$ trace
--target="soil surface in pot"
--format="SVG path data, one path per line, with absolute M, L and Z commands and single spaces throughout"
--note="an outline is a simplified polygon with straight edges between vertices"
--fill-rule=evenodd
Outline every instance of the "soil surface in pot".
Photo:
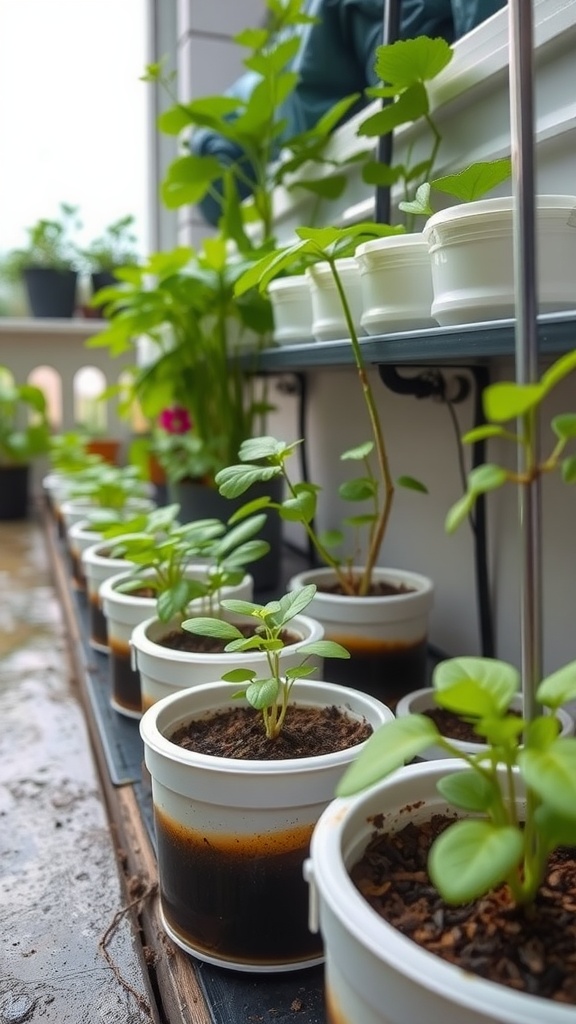
M 485 742 L 483 738 L 479 736 L 474 727 L 474 723 L 466 720 L 454 713 L 443 708 L 430 708 L 421 713 L 430 718 L 434 722 L 442 736 L 460 741 L 474 743 L 481 743 Z M 510 711 L 510 714 L 520 717 L 520 713 L 516 711 Z
M 524 910 L 513 905 L 507 886 L 502 886 L 477 901 L 455 907 L 445 904 L 432 885 L 427 872 L 428 851 L 434 839 L 453 819 L 436 814 L 429 822 L 411 823 L 396 834 L 376 834 L 351 873 L 354 883 L 373 909 L 395 928 L 429 951 L 469 972 L 519 991 L 569 1004 L 576 1004 L 576 848 L 560 849 L 550 857 L 546 877 L 533 906 Z M 377 829 L 382 823 L 374 819 Z
M 213 653 L 224 653 L 229 641 L 210 636 L 204 636 L 191 633 L 186 630 L 174 630 L 154 641 L 161 646 L 175 650 L 206 654 Z M 280 637 L 284 645 L 289 645 L 297 643 L 302 640 L 301 635 L 285 630 L 281 632 Z M 239 631 L 246 637 L 253 636 L 257 630 L 251 625 L 238 626 Z
M 173 743 L 204 754 L 240 759 L 271 760 L 298 758 L 321 755 L 349 748 L 367 740 L 373 731 L 367 720 L 353 718 L 335 706 L 317 707 L 294 705 L 289 707 L 284 724 L 279 736 L 271 740 L 266 738 L 261 713 L 251 708 L 237 707 L 204 719 L 193 720 L 176 731 L 170 738 Z
M 397 596 L 403 594 L 416 592 L 414 588 L 401 583 L 394 583 L 384 580 L 373 580 L 368 592 L 365 596 L 372 597 L 384 597 Z M 339 581 L 335 581 L 329 585 L 323 582 L 318 583 L 317 588 L 319 592 L 344 596 L 347 593 Z M 358 575 L 351 578 L 354 588 L 354 593 L 358 594 L 361 579 Z

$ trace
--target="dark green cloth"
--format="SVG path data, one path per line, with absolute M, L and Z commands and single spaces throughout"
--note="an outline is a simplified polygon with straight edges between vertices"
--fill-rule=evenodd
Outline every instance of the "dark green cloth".
M 300 27 L 301 45 L 293 66 L 300 76 L 296 88 L 281 108 L 286 124 L 280 143 L 313 126 L 336 101 L 356 92 L 362 92 L 377 80 L 374 71 L 375 49 L 382 41 L 384 9 L 384 0 L 308 0 L 305 10 L 319 18 L 319 23 Z M 400 33 L 401 38 L 412 38 L 419 35 L 440 36 L 452 43 L 505 5 L 505 0 L 401 0 Z M 232 143 L 207 129 L 197 129 L 192 136 L 191 148 L 195 154 L 216 156 L 224 166 L 241 159 L 242 153 Z M 226 94 L 243 98 L 249 96 L 257 80 L 255 73 L 247 72 L 232 85 Z M 221 206 L 212 196 L 208 196 L 198 205 L 208 223 L 217 224 Z M 352 115 L 366 103 L 364 99 L 347 114 Z M 250 193 L 245 188 L 244 197 Z

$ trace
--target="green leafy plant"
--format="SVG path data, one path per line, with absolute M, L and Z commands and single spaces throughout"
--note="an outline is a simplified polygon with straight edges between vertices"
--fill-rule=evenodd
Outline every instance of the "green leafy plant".
M 241 600 L 223 599 L 221 607 L 231 613 L 252 618 L 256 624 L 255 632 L 247 637 L 234 623 L 221 619 L 196 616 L 183 622 L 182 627 L 189 632 L 228 641 L 224 650 L 231 653 L 260 652 L 265 653 L 268 672 L 264 678 L 258 678 L 255 671 L 239 667 L 223 674 L 222 679 L 235 684 L 244 683 L 245 687 L 236 693 L 235 697 L 245 697 L 250 705 L 261 712 L 266 735 L 271 740 L 278 736 L 283 726 L 294 681 L 311 675 L 315 667 L 306 662 L 311 656 L 348 658 L 349 654 L 344 647 L 332 641 L 319 640 L 305 644 L 299 649 L 304 658 L 300 665 L 281 671 L 281 654 L 286 645 L 285 632 L 293 618 L 308 606 L 316 593 L 316 586 L 310 585 L 287 594 L 277 600 L 263 605 Z
M 362 98 L 356 93 L 339 101 L 309 130 L 286 137 L 283 105 L 297 86 L 299 76 L 291 67 L 300 47 L 301 27 L 318 20 L 304 11 L 304 0 L 266 0 L 266 24 L 245 30 L 235 37 L 235 42 L 249 53 L 242 61 L 246 70 L 254 75 L 255 85 L 247 99 L 228 95 L 205 96 L 188 103 L 178 102 L 173 89 L 173 76 L 167 73 L 162 62 L 147 67 L 144 80 L 161 84 L 174 101 L 174 105 L 159 116 L 159 127 L 165 134 L 186 136 L 193 129 L 207 128 L 228 142 L 238 155 L 227 168 L 215 156 L 189 154 L 180 156 L 170 164 L 162 188 L 162 198 L 168 209 L 200 202 L 208 193 L 222 206 L 222 227 L 225 234 L 236 242 L 240 250 L 251 250 L 255 245 L 266 244 L 273 236 L 273 191 L 280 183 L 292 188 L 305 188 L 320 198 L 336 198 L 345 187 L 345 176 L 338 174 L 339 162 L 325 156 L 325 146 L 334 128 Z M 294 174 L 305 165 L 316 170 L 308 176 Z M 242 204 L 238 200 L 247 193 L 251 197 Z
M 137 568 L 130 570 L 130 577 L 118 588 L 127 593 L 146 587 L 155 594 L 158 617 L 164 622 L 184 615 L 191 601 L 201 598 L 212 612 L 217 608 L 223 587 L 239 584 L 244 577 L 247 565 L 269 552 L 269 543 L 254 536 L 262 529 L 265 517 L 261 515 L 252 517 L 229 531 L 220 520 L 198 520 L 181 526 L 174 517 L 164 517 L 161 532 L 151 531 L 137 536 L 121 537 L 112 550 L 134 563 Z M 205 572 L 191 576 L 188 571 L 191 565 L 200 562 L 206 563 Z
M 119 511 L 129 508 L 130 499 L 146 497 L 146 484 L 141 475 L 139 468 L 135 466 L 118 467 L 100 459 L 73 474 L 69 495 L 71 499 L 86 498 L 94 505 Z
M 338 260 L 351 256 L 362 242 L 405 232 L 406 226 L 363 222 L 345 229 L 327 228 L 301 228 L 296 231 L 297 240 L 292 244 L 267 253 L 245 272 L 236 285 L 236 295 L 257 287 L 263 292 L 274 278 L 302 264 L 320 262 L 329 266 L 344 314 L 371 433 L 370 440 L 344 453 L 342 459 L 363 461 L 364 475 L 342 484 L 340 497 L 354 501 L 369 501 L 372 505 L 368 512 L 346 519 L 345 526 L 368 531 L 362 577 L 356 580 L 349 570 L 356 557 L 337 558 L 328 549 L 342 542 L 341 531 L 319 539 L 312 527 L 319 488 L 315 485 L 289 485 L 290 495 L 280 511 L 283 517 L 302 522 L 321 559 L 335 569 L 343 592 L 364 595 L 370 592 L 373 574 L 385 536 L 392 510 L 396 484 L 420 491 L 427 491 L 422 483 L 409 476 L 402 476 L 395 482 L 392 476 L 388 449 L 362 348 L 338 268 Z M 451 57 L 451 50 L 444 40 L 420 37 L 378 48 L 376 67 L 385 84 L 370 93 L 390 100 L 383 109 L 367 118 L 359 127 L 359 134 L 374 136 L 388 133 L 421 117 L 425 118 L 431 133 L 430 151 L 424 159 L 392 166 L 368 163 L 365 169 L 366 181 L 388 185 L 402 182 L 406 196 L 410 187 L 431 190 L 425 179 L 431 175 L 442 137 L 430 113 L 428 85 L 447 65 Z M 231 466 L 216 477 L 222 493 L 230 497 L 245 492 L 249 478 L 264 480 L 283 471 L 284 462 L 293 447 L 263 437 L 253 449 L 249 443 L 240 449 L 240 458 L 266 460 L 266 469 L 255 465 Z M 510 175 L 510 161 L 480 163 L 457 176 L 459 197 L 475 198 L 483 191 L 490 189 Z M 410 216 L 428 211 L 413 209 L 406 200 L 399 205 Z M 437 187 L 449 179 L 435 179 Z
M 47 406 L 45 394 L 41 389 L 33 385 L 15 383 L 8 367 L 0 365 L 0 466 L 25 465 L 38 456 L 48 453 L 50 444 L 50 428 L 47 416 Z
M 242 337 L 252 331 L 263 345 L 273 324 L 268 300 L 256 291 L 237 302 L 233 287 L 247 264 L 229 259 L 223 236 L 206 240 L 200 253 L 184 247 L 150 256 L 142 266 L 121 269 L 116 275 L 122 283 L 102 289 L 94 301 L 103 306 L 109 321 L 107 328 L 89 340 L 88 347 L 107 347 L 113 357 L 132 349 L 136 338 L 146 337 L 151 352 L 145 364 L 133 369 L 131 386 L 124 393 L 121 410 L 129 415 L 135 398 L 154 427 L 164 412 L 178 407 L 186 411 L 190 426 L 184 431 L 165 430 L 160 424 L 154 431 L 153 448 L 171 481 L 185 478 L 211 480 L 216 472 L 234 459 L 242 441 L 262 428 L 269 406 L 266 381 L 251 375 L 245 365 L 241 365 Z
M 7 280 L 14 282 L 20 279 L 24 270 L 30 268 L 48 268 L 61 271 L 79 269 L 79 248 L 73 236 L 80 226 L 77 207 L 61 202 L 59 218 L 42 218 L 27 229 L 28 241 L 24 247 L 13 250 L 5 256 L 0 266 L 0 274 Z
M 319 487 L 314 484 L 289 484 L 290 494 L 281 511 L 282 516 L 302 522 L 320 557 L 335 569 L 345 593 L 364 595 L 370 592 L 373 575 L 391 513 L 395 487 L 390 467 L 389 456 L 381 421 L 358 334 L 338 269 L 338 259 L 352 254 L 361 241 L 371 238 L 401 233 L 403 228 L 362 222 L 351 229 L 298 229 L 298 242 L 265 257 L 246 272 L 237 284 L 237 293 L 256 284 L 262 289 L 281 271 L 304 254 L 328 264 L 332 272 L 348 328 L 349 336 L 372 436 L 370 440 L 344 453 L 342 459 L 363 462 L 363 475 L 347 482 L 340 487 L 340 496 L 351 501 L 370 501 L 370 511 L 348 519 L 345 524 L 356 530 L 366 528 L 368 535 L 362 577 L 358 580 L 351 576 L 349 568 L 356 558 L 340 559 L 327 552 L 332 543 L 341 544 L 340 532 L 329 538 L 318 538 L 312 526 Z M 266 480 L 283 473 L 285 460 L 293 452 L 293 446 L 268 438 L 262 438 L 253 443 L 247 442 L 240 450 L 242 459 L 266 459 L 268 465 L 264 467 L 250 463 L 228 467 L 218 474 L 216 480 L 223 494 L 230 497 L 243 493 L 254 479 Z M 425 486 L 410 476 L 401 476 L 396 483 L 425 493 Z M 376 464 L 376 469 L 371 468 L 371 455 Z
M 343 776 L 336 793 L 344 797 L 367 787 L 404 765 L 432 743 L 465 760 L 467 768 L 440 779 L 438 789 L 448 802 L 468 815 L 450 825 L 432 845 L 429 858 L 431 880 L 447 903 L 465 903 L 506 882 L 517 904 L 531 903 L 542 881 L 548 856 L 556 847 L 576 844 L 576 737 L 559 736 L 559 722 L 554 715 L 539 714 L 529 722 L 509 711 L 521 679 L 515 667 L 497 660 L 477 658 L 454 658 L 438 664 L 433 676 L 435 704 L 472 721 L 480 742 L 487 743 L 487 751 L 473 755 L 464 754 L 441 735 L 430 717 L 414 714 L 383 725 L 368 742 L 364 751 Z M 553 711 L 576 697 L 576 661 L 540 681 L 536 694 L 537 702 Z M 525 796 L 525 814 L 521 821 L 517 806 L 517 796 Z
M 482 397 L 484 413 L 488 422 L 466 433 L 461 440 L 469 445 L 481 440 L 500 439 L 513 445 L 521 457 L 522 465 L 513 470 L 495 463 L 488 463 L 477 467 L 468 474 L 466 493 L 450 508 L 445 526 L 449 533 L 454 532 L 473 509 L 479 496 L 496 490 L 509 483 L 526 487 L 539 477 L 558 470 L 566 483 L 576 483 L 576 455 L 565 455 L 566 446 L 576 438 L 576 414 L 570 412 L 555 416 L 550 423 L 556 440 L 548 456 L 539 460 L 537 454 L 537 413 L 554 388 L 576 368 L 576 352 L 570 352 L 558 359 L 535 383 L 519 384 L 513 381 L 493 383 L 485 389 Z M 517 421 L 516 429 L 506 426 L 513 420 Z
M 128 214 L 106 226 L 101 235 L 96 238 L 85 248 L 80 251 L 86 270 L 91 273 L 106 272 L 111 272 L 120 267 L 138 262 L 138 257 L 136 245 L 137 239 L 133 229 L 135 222 L 135 216 Z
M 472 756 L 455 748 L 428 716 L 414 714 L 385 725 L 370 740 L 362 754 L 341 780 L 337 794 L 346 796 L 370 786 L 408 762 L 433 743 L 465 761 L 465 768 L 440 780 L 437 787 L 448 802 L 468 815 L 448 827 L 433 844 L 428 858 L 431 880 L 447 903 L 464 903 L 505 882 L 517 904 L 531 904 L 543 880 L 547 859 L 557 847 L 576 844 L 576 737 L 560 736 L 557 716 L 537 713 L 525 719 L 511 713 L 511 704 L 520 684 L 520 674 L 512 665 L 492 659 L 456 658 L 439 663 L 433 675 L 435 704 L 472 722 L 485 750 Z M 557 440 L 549 457 L 538 461 L 539 412 L 545 399 L 576 367 L 576 351 L 559 358 L 535 383 L 502 382 L 486 387 L 482 397 L 488 423 L 470 432 L 463 440 L 499 438 L 513 443 L 519 453 L 517 471 L 491 464 L 479 467 L 469 475 L 467 492 L 448 513 L 446 529 L 453 532 L 471 511 L 478 496 L 510 482 L 520 487 L 532 487 L 544 473 L 560 469 L 566 483 L 576 480 L 576 458 L 564 455 L 566 444 L 576 436 L 576 416 L 570 413 L 554 417 L 551 424 Z M 555 712 L 561 705 L 576 698 L 576 662 L 572 662 L 535 684 L 527 677 L 522 686 L 536 704 Z M 503 425 L 516 418 L 517 430 L 509 430 Z M 525 814 L 519 814 L 518 796 L 524 798 Z

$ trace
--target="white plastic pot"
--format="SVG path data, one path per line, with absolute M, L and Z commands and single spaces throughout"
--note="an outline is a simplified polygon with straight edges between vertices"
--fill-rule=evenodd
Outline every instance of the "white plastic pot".
M 320 262 L 308 268 L 305 273 L 309 281 L 312 306 L 312 332 L 316 342 L 325 342 L 349 338 L 349 330 L 332 271 L 328 263 Z M 354 257 L 337 259 L 336 266 L 349 306 L 353 322 L 358 335 L 363 334 L 361 323 L 362 307 L 362 294 L 358 266 Z
M 436 707 L 434 699 L 434 689 L 430 687 L 425 687 L 409 693 L 399 700 L 395 710 L 396 717 L 404 717 L 410 714 L 422 713 Z M 472 742 L 455 739 L 450 739 L 450 743 L 460 752 L 471 755 L 479 753 L 486 748 L 482 742 Z M 574 718 L 565 710 L 560 708 L 555 712 L 561 726 L 560 735 L 566 736 L 574 734 L 575 725 Z M 451 755 L 441 747 L 431 746 L 419 754 L 419 760 L 430 760 L 450 757 Z M 522 697 L 519 693 L 512 703 L 512 709 L 520 711 L 522 705 Z
M 242 653 L 202 653 L 174 650 L 157 642 L 173 630 L 181 628 L 179 622 L 163 623 L 155 616 L 138 624 L 133 630 L 130 642 L 132 653 L 132 667 L 139 670 L 143 711 L 147 709 L 158 700 L 177 691 L 221 679 L 223 674 L 238 666 L 262 673 L 266 664 L 266 654 L 257 651 Z M 300 649 L 304 644 L 323 639 L 324 631 L 320 623 L 308 616 L 297 615 L 290 622 L 289 629 L 302 638 L 282 650 L 280 657 L 283 670 L 301 663 Z M 322 674 L 323 660 L 312 655 L 306 663 L 315 666 L 317 676 Z M 223 614 L 223 618 L 236 623 L 254 623 L 253 619 Z
M 441 326 L 515 317 L 515 308 L 513 242 L 513 198 L 506 197 L 461 204 L 435 214 L 425 223 L 424 232 L 430 251 L 434 294 L 431 313 Z M 537 270 L 538 311 L 542 313 L 574 309 L 575 299 L 573 267 L 576 263 L 576 196 L 562 195 L 542 195 L 536 197 L 536 229 L 538 249 Z
M 86 585 L 82 564 L 82 552 L 97 543 L 101 538 L 101 532 L 92 528 L 88 517 L 72 524 L 68 530 L 67 539 L 67 544 L 71 562 L 73 582 L 80 589 L 85 589 Z
M 432 607 L 434 590 L 432 581 L 423 575 L 393 568 L 375 568 L 374 581 L 383 580 L 409 589 L 396 595 L 359 597 L 327 592 L 323 589 L 335 582 L 335 574 L 330 568 L 318 568 L 299 573 L 289 581 L 289 589 L 293 590 L 313 583 L 319 588 L 308 608 L 311 615 L 322 623 L 327 638 L 341 643 L 352 654 L 349 661 L 332 659 L 326 662 L 324 677 L 372 693 L 393 707 L 400 696 L 427 682 L 427 643 L 429 615 Z M 356 567 L 351 571 L 361 573 L 361 567 Z
M 280 345 L 285 345 L 312 342 L 312 305 L 308 279 L 303 275 L 295 275 L 275 279 L 268 284 L 268 293 L 272 307 L 274 320 L 274 341 Z
M 108 578 L 117 574 L 128 572 L 134 563 L 125 558 L 110 556 L 109 552 L 116 542 L 111 540 L 100 541 L 83 550 L 81 557 L 82 567 L 86 583 L 86 589 L 89 611 L 89 622 L 90 628 L 89 643 L 92 648 L 103 653 L 109 653 L 106 617 L 103 613 L 100 592 L 100 585 Z
M 361 896 L 349 877 L 349 868 L 360 859 L 374 832 L 376 820 L 384 818 L 382 827 L 388 832 L 414 821 L 425 821 L 434 813 L 444 813 L 448 808 L 436 788 L 439 778 L 462 769 L 464 763 L 457 759 L 426 761 L 399 770 L 364 793 L 351 798 L 334 800 L 322 815 L 314 831 L 305 872 L 311 886 L 310 901 L 311 927 L 320 927 L 325 947 L 325 978 L 328 1019 L 339 1024 L 413 1024 L 420 1021 L 441 1024 L 574 1024 L 574 1007 L 522 993 L 488 981 L 454 966 L 418 946 L 382 919 Z
M 332 797 L 337 781 L 364 744 L 322 756 L 285 760 L 239 760 L 202 754 L 174 745 L 169 738 L 182 724 L 237 705 L 231 684 L 219 681 L 176 693 L 157 702 L 143 716 L 139 728 L 145 747 L 145 761 L 151 777 L 158 850 L 158 865 L 163 924 L 169 936 L 187 952 L 208 963 L 247 972 L 271 972 L 295 970 L 321 963 L 322 951 L 320 939 L 309 932 L 307 921 L 307 889 L 302 872 L 314 823 Z M 393 717 L 391 711 L 373 698 L 323 682 L 301 680 L 293 685 L 292 702 L 312 706 L 336 705 L 357 718 L 365 718 L 374 728 Z
M 119 517 L 125 514 L 132 515 L 153 510 L 156 506 L 156 502 L 149 497 L 134 497 L 128 498 L 122 510 L 104 509 L 95 502 L 87 498 L 69 498 L 61 504 L 61 514 L 66 534 L 72 525 L 88 517 L 91 513 L 104 511 L 109 512 L 118 511 Z
M 133 631 L 138 624 L 156 615 L 156 598 L 123 592 L 117 588 L 131 578 L 130 570 L 106 578 L 101 584 L 99 590 L 100 603 L 106 623 L 108 648 L 110 653 L 110 667 L 112 687 L 111 703 L 115 710 L 127 717 L 140 718 L 142 713 L 142 704 L 139 673 L 131 665 L 130 643 Z M 250 601 L 253 597 L 253 577 L 246 573 L 239 585 L 223 587 L 220 596 Z M 206 565 L 190 565 L 186 572 L 187 578 L 200 579 L 206 575 Z M 202 598 L 191 602 L 190 613 L 209 614 L 209 610 Z
M 386 237 L 367 241 L 356 248 L 355 257 L 359 270 L 362 294 L 362 308 L 361 322 L 363 330 L 370 335 L 422 329 L 436 325 L 431 312 L 433 296 L 432 273 L 427 241 L 422 233 L 409 233 L 402 235 Z

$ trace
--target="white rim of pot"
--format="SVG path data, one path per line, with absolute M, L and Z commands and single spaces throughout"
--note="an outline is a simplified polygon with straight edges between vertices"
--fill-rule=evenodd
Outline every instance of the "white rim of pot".
M 555 1024 L 574 1024 L 574 1007 L 517 991 L 462 970 L 422 948 L 388 924 L 368 905 L 351 881 L 347 867 L 361 857 L 372 832 L 371 819 L 388 808 L 413 806 L 415 794 L 419 794 L 417 814 L 422 821 L 427 817 L 426 797 L 436 792 L 436 779 L 464 768 L 467 764 L 459 759 L 442 759 L 405 766 L 363 793 L 350 798 L 336 798 L 323 813 L 316 826 L 311 840 L 311 856 L 305 865 L 305 875 L 311 885 L 311 925 L 316 927 L 319 890 L 331 912 L 361 946 L 377 955 L 380 949 L 393 969 L 420 988 L 443 997 L 472 1012 L 487 1012 L 502 1024 L 539 1024 L 552 1018 Z M 401 814 L 401 823 L 408 823 L 407 814 Z M 358 834 L 361 827 L 363 831 L 362 839 Z
M 431 608 L 433 599 L 434 585 L 430 578 L 412 571 L 385 567 L 375 567 L 374 572 L 374 579 L 385 579 L 395 583 L 403 583 L 415 587 L 410 591 L 393 595 L 352 596 L 347 595 L 319 592 L 315 595 L 314 601 L 318 600 L 328 608 L 340 608 L 345 601 L 354 602 L 354 607 L 367 612 L 376 609 L 387 601 L 389 609 L 397 608 L 397 619 L 405 618 L 407 606 L 417 599 L 426 602 L 426 607 Z M 327 579 L 332 580 L 336 578 L 334 570 L 327 568 L 316 568 L 298 573 L 291 578 L 288 584 L 290 591 L 311 583 L 317 583 Z M 360 575 L 363 571 L 361 566 L 354 566 L 351 571 Z
M 514 199 L 510 196 L 487 199 L 483 199 L 467 203 L 458 204 L 433 214 L 426 222 L 423 229 L 423 234 L 427 236 L 431 228 L 438 224 L 447 224 L 453 221 L 464 222 L 469 218 L 474 219 L 478 217 L 496 218 L 505 213 L 512 212 Z M 540 194 L 535 197 L 537 210 L 562 212 L 568 210 L 576 211 L 576 195 L 548 194 Z
M 148 636 L 150 628 L 163 629 L 168 632 L 175 627 L 175 622 L 162 622 L 155 616 L 146 619 L 137 625 L 132 634 L 131 646 L 145 654 L 174 662 L 183 663 L 189 662 L 192 657 L 195 662 L 202 665 L 212 665 L 216 659 L 225 664 L 241 657 L 239 653 L 221 654 L 194 652 L 188 652 L 173 650 L 157 643 Z M 286 627 L 296 634 L 300 634 L 303 628 L 307 630 L 307 635 L 287 647 L 286 651 L 295 652 L 300 646 L 322 639 L 324 635 L 323 626 L 315 619 L 302 615 L 297 615 Z M 247 658 L 265 661 L 265 655 L 255 651 L 247 652 Z M 233 622 L 242 617 L 235 616 Z
M 405 717 L 411 714 L 420 713 L 429 708 L 436 707 L 433 697 L 435 691 L 433 687 L 426 687 L 411 692 L 400 698 L 396 706 L 396 717 Z M 560 723 L 560 729 L 559 736 L 569 736 L 574 734 L 576 724 L 574 719 L 566 709 L 558 708 L 555 713 Z M 466 754 L 476 754 L 485 749 L 487 745 L 481 741 L 475 742 L 448 738 L 450 743 L 460 751 Z M 519 692 L 512 704 L 513 709 L 520 710 L 522 705 L 522 696 Z M 447 758 L 447 752 L 436 746 L 427 749 L 437 751 L 436 758 Z M 421 756 L 426 757 L 427 752 L 423 751 Z
M 307 771 L 334 765 L 350 758 L 350 751 L 359 751 L 366 741 L 340 751 L 304 758 L 295 758 L 273 761 L 237 759 L 204 754 L 183 748 L 167 739 L 166 735 L 195 717 L 194 706 L 200 703 L 210 708 L 214 697 L 214 710 L 222 711 L 227 704 L 231 709 L 239 704 L 233 697 L 234 685 L 223 680 L 217 680 L 163 697 L 145 711 L 140 721 L 140 733 L 145 744 L 157 753 L 183 765 L 193 764 L 213 773 L 230 773 L 248 777 L 273 778 L 283 775 L 301 773 L 304 765 Z M 355 704 L 354 714 L 373 722 L 375 716 L 381 722 L 392 720 L 395 715 L 382 701 L 360 691 L 322 680 L 296 681 L 292 691 L 291 702 L 304 706 L 334 704 L 336 695 L 338 706 L 345 710 L 350 710 L 350 702 Z M 202 707 L 196 717 L 209 713 Z M 223 689 L 230 695 L 220 701 Z
M 399 235 L 392 235 L 370 240 L 361 244 L 356 248 L 354 257 L 361 269 L 371 263 L 373 255 L 383 252 L 386 254 L 394 252 L 394 258 L 407 250 L 411 256 L 420 252 L 428 258 L 428 247 L 423 232 L 413 232 Z M 363 260 L 367 255 L 369 260 Z

